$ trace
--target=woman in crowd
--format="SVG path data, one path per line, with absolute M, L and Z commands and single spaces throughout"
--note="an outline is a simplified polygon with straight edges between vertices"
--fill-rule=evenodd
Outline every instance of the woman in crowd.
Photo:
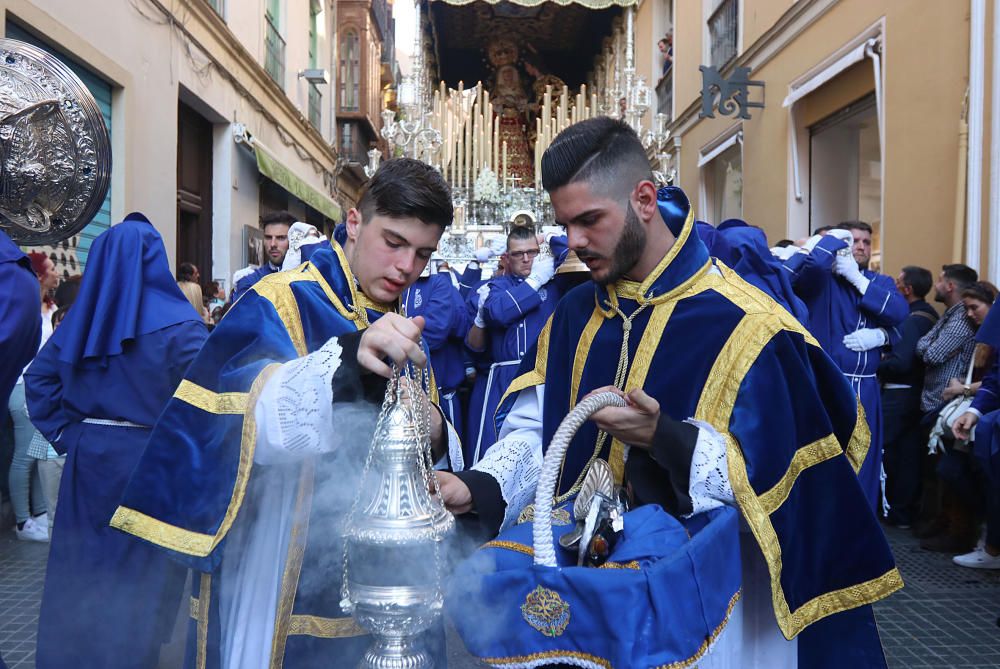
M 974 290 L 981 284 L 976 284 L 963 294 L 968 317 L 979 325 L 976 351 L 977 367 L 981 362 L 988 371 L 979 383 L 971 384 L 967 393 L 976 393 L 969 408 L 955 423 L 953 429 L 955 437 L 960 440 L 974 439 L 973 449 L 974 459 L 985 493 L 986 533 L 973 551 L 953 557 L 953 561 L 959 566 L 984 569 L 1000 569 L 1000 432 L 995 428 L 1000 415 L 1000 357 L 997 352 L 1000 347 L 1000 309 L 992 310 L 987 306 L 984 294 L 976 295 Z
M 14 451 L 8 478 L 11 500 L 16 522 L 16 536 L 20 540 L 45 542 L 49 540 L 47 509 L 44 499 L 43 487 L 36 461 L 28 452 L 35 432 L 26 410 L 24 377 L 18 379 L 8 401 L 8 408 L 14 425 Z M 50 293 L 57 288 L 60 281 L 53 262 L 45 253 L 33 252 L 28 255 L 38 280 L 41 297 L 41 311 L 42 333 L 40 347 L 44 345 L 52 333 L 51 316 L 56 308 Z
M 124 221 L 101 234 L 93 244 L 79 294 L 64 321 L 25 373 L 28 406 L 33 422 L 55 449 L 66 456 L 40 614 L 36 660 L 38 668 L 144 668 L 157 666 L 157 658 L 179 604 L 185 576 L 182 567 L 146 545 L 110 528 L 109 522 L 152 427 L 207 335 L 204 323 L 181 292 L 170 273 L 162 238 L 143 215 L 131 213 Z

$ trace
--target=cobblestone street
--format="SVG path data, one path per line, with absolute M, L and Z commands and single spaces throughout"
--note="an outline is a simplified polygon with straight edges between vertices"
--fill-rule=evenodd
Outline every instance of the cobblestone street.
M 929 668 L 1000 668 L 1000 629 L 996 624 L 1000 609 L 1000 573 L 959 568 L 951 563 L 950 556 L 922 551 L 907 531 L 888 530 L 906 587 L 900 592 L 876 606 L 876 613 L 890 669 Z M 0 653 L 11 669 L 28 669 L 34 666 L 34 651 L 39 604 L 44 576 L 47 545 L 16 542 L 12 531 L 0 538 Z M 451 669 L 464 669 L 478 666 L 453 644 L 449 651 Z

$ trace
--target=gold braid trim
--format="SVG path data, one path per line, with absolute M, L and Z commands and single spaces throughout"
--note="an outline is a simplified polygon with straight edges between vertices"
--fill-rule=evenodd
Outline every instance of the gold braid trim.
M 309 271 L 289 271 L 271 274 L 258 281 L 251 289 L 272 304 L 289 336 L 299 356 L 304 356 L 309 352 L 305 340 L 305 336 L 298 303 L 291 289 L 291 284 L 300 281 L 316 281 Z
M 247 407 L 243 415 L 241 446 L 238 468 L 230 503 L 219 529 L 213 534 L 200 533 L 175 526 L 128 507 L 119 506 L 110 522 L 111 526 L 157 545 L 182 553 L 199 557 L 207 556 L 223 539 L 234 521 L 242 505 L 253 464 L 253 459 L 256 443 L 256 426 L 254 414 L 255 404 L 267 381 L 281 365 L 274 363 L 265 367 L 253 382 L 247 401 Z
M 301 465 L 298 488 L 293 515 L 293 524 L 290 535 L 275 620 L 270 665 L 272 669 L 282 669 L 287 639 L 289 633 L 293 607 L 305 552 L 313 494 L 315 475 L 315 462 L 308 460 Z
M 866 419 L 863 407 L 859 398 L 857 404 L 856 424 L 851 436 L 846 452 L 847 457 L 856 474 L 858 473 L 867 456 L 871 441 L 871 434 Z
M 571 411 L 576 405 L 582 376 L 592 344 L 597 333 L 601 326 L 609 316 L 596 305 L 579 338 L 574 359 L 568 407 Z
M 656 669 L 684 669 L 691 666 L 705 655 L 713 643 L 715 642 L 727 625 L 737 602 L 741 597 L 741 591 L 737 590 L 732 597 L 728 605 L 726 613 L 722 621 L 704 641 L 694 655 L 686 659 L 657 667 Z
M 493 548 L 504 549 L 525 554 L 533 557 L 534 553 L 533 548 L 529 546 L 515 542 L 504 540 L 493 540 L 484 544 L 481 548 Z
M 603 658 L 578 651 L 562 650 L 553 650 L 526 655 L 505 657 L 478 658 L 483 662 L 492 665 L 505 665 L 516 664 L 520 665 L 541 660 L 550 659 L 556 661 L 563 658 L 572 658 L 584 661 L 605 669 L 613 669 L 612 664 Z
M 233 392 L 217 393 L 207 389 L 184 378 L 179 385 L 173 397 L 208 413 L 219 415 L 236 414 L 242 414 L 246 411 L 249 395 L 244 392 Z
M 783 504 L 788 497 L 794 484 L 801 472 L 808 468 L 842 454 L 843 450 L 835 436 L 831 434 L 797 450 L 793 456 L 788 468 L 777 484 L 759 496 L 760 505 L 769 516 Z
M 207 648 L 210 604 L 211 598 L 211 574 L 202 574 L 200 581 L 198 615 L 196 647 L 196 669 L 205 669 L 207 664 Z
M 352 617 L 334 618 L 328 618 L 304 615 L 292 615 L 288 628 L 288 635 L 303 635 L 322 638 L 340 638 L 364 636 L 369 633 L 357 624 Z
M 761 549 L 768 567 L 772 588 L 772 602 L 779 627 L 786 638 L 791 639 L 813 622 L 838 612 L 877 601 L 901 587 L 902 581 L 896 567 L 872 580 L 818 596 L 802 605 L 795 612 L 790 611 L 781 583 L 782 557 L 778 538 L 769 517 L 787 497 L 784 484 L 790 489 L 799 473 L 790 470 L 796 467 L 795 455 L 780 483 L 759 497 L 750 483 L 742 451 L 729 430 L 730 419 L 742 381 L 765 347 L 777 333 L 787 329 L 780 318 L 775 318 L 773 311 L 754 309 L 739 322 L 714 363 L 699 401 L 695 417 L 711 425 L 726 439 L 729 478 L 737 502 Z M 799 467 L 814 459 L 813 465 L 828 459 L 818 457 L 831 447 L 827 446 L 806 451 L 799 459 Z M 737 282 L 730 278 L 715 288 L 724 294 L 740 294 L 733 284 Z M 743 301 L 752 307 L 761 306 L 762 302 L 742 290 Z
M 621 563 L 609 561 L 604 563 L 598 567 L 602 569 L 635 570 L 640 570 L 642 565 L 637 561 L 634 560 L 626 563 Z
M 552 322 L 553 316 L 550 316 L 539 335 L 537 342 L 537 348 L 534 368 L 528 372 L 516 377 L 502 396 L 497 406 L 497 411 L 504 403 L 508 397 L 527 388 L 545 383 L 546 368 Z

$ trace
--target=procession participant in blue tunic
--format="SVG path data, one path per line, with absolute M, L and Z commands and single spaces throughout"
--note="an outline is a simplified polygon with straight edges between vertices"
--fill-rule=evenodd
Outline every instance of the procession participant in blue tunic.
M 796 293 L 805 303 L 809 313 L 807 328 L 844 373 L 864 407 L 873 445 L 859 474 L 862 486 L 873 509 L 879 506 L 882 453 L 882 426 L 880 388 L 876 374 L 883 349 L 901 337 L 897 328 L 908 315 L 908 305 L 896 288 L 894 279 L 868 269 L 871 256 L 871 227 L 865 223 L 856 221 L 843 223 L 822 237 L 812 239 L 813 249 L 807 254 L 796 254 L 784 263 L 792 278 L 792 285 Z
M 568 252 L 564 237 L 554 237 L 549 241 L 553 253 L 539 256 L 540 246 L 533 232 L 527 227 L 514 227 L 507 237 L 506 274 L 491 279 L 481 291 L 475 319 L 466 340 L 472 351 L 484 351 L 488 347 L 489 371 L 482 380 L 477 379 L 469 414 L 470 423 L 467 431 L 466 462 L 468 466 L 477 461 L 496 440 L 493 417 L 501 397 L 515 376 L 521 359 L 534 343 L 560 298 L 560 292 L 553 278 L 557 267 L 565 258 Z
M 467 299 L 471 290 L 480 283 L 482 275 L 482 265 L 487 262 L 495 255 L 492 249 L 484 246 L 475 250 L 474 255 L 474 259 L 468 262 L 459 279 L 459 291 L 463 299 Z
M 742 536 L 743 591 L 715 598 L 714 621 L 702 637 L 690 640 L 691 658 L 677 658 L 678 665 L 762 667 L 885 667 L 870 605 L 903 585 L 888 546 L 856 477 L 871 440 L 860 407 L 843 375 L 811 335 L 786 310 L 710 256 L 694 230 L 691 207 L 682 191 L 672 187 L 666 200 L 671 228 L 681 230 L 676 239 L 663 223 L 645 150 L 629 125 L 604 117 L 577 123 L 561 133 L 542 156 L 542 180 L 551 197 L 557 221 L 568 227 L 570 246 L 587 264 L 594 280 L 567 293 L 522 364 L 497 413 L 501 439 L 471 471 L 440 476 L 445 503 L 456 513 L 476 510 L 482 523 L 510 527 L 533 499 L 544 451 L 565 414 L 590 393 L 611 388 L 627 396 L 628 407 L 601 409 L 575 433 L 558 479 L 557 501 L 576 493 L 592 457 L 608 460 L 617 483 L 628 485 L 636 504 L 656 504 L 694 521 L 721 504 L 737 507 L 753 536 Z M 574 602 L 571 616 L 606 620 L 616 601 L 610 590 L 603 601 Z M 635 633 L 622 626 L 615 635 Z M 551 643 L 538 634 L 538 646 Z M 462 617 L 460 602 L 452 618 Z
M 450 190 L 438 171 L 419 161 L 400 157 L 383 163 L 346 219 L 347 245 L 318 250 L 299 268 L 266 276 L 239 300 L 212 333 L 157 423 L 111 524 L 165 550 L 195 570 L 188 663 L 210 669 L 261 669 L 272 667 L 356 666 L 371 639 L 340 611 L 341 535 L 385 390 L 391 363 L 424 365 L 428 357 L 419 343 L 424 318 L 407 319 L 395 312 L 402 292 L 417 279 L 453 215 Z M 459 449 L 457 438 L 436 409 L 430 419 L 435 456 Z
M 452 283 L 449 270 L 443 270 L 420 278 L 405 291 L 402 302 L 407 317 L 423 316 L 425 322 L 423 332 L 424 341 L 430 353 L 430 361 L 437 387 L 441 406 L 448 420 L 459 435 L 463 434 L 463 417 L 457 394 L 458 387 L 465 378 L 464 350 L 463 339 L 469 328 L 469 320 L 464 300 Z
M 41 334 L 40 300 L 37 278 L 32 270 L 30 260 L 4 231 L 0 229 L 0 286 L 4 287 L 0 294 L 0 348 L 4 353 L 0 362 L 0 406 L 6 406 L 12 390 L 25 366 L 37 352 Z
M 281 271 L 282 265 L 289 247 L 288 233 L 291 226 L 296 223 L 296 219 L 290 212 L 282 210 L 263 215 L 260 220 L 260 225 L 263 235 L 264 252 L 267 259 L 257 268 L 247 268 L 235 274 L 233 283 L 234 288 L 231 300 L 233 303 L 262 278 L 270 274 Z
M 91 248 L 79 294 L 70 311 L 25 373 L 27 403 L 32 422 L 59 453 L 66 455 L 40 613 L 36 661 L 39 668 L 90 667 L 156 667 L 160 645 L 167 640 L 180 603 L 185 577 L 183 569 L 160 553 L 107 527 L 154 424 L 208 334 L 204 323 L 173 281 L 161 237 L 143 214 L 133 213 L 98 237 Z

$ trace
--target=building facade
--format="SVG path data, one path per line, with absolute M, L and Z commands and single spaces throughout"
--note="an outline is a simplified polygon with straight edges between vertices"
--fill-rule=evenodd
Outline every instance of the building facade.
M 656 81 L 658 109 L 669 116 L 670 148 L 678 182 L 691 197 L 698 217 L 716 225 L 727 218 L 741 218 L 764 229 L 771 241 L 802 238 L 818 227 L 852 219 L 866 220 L 875 227 L 874 262 L 893 275 L 904 265 L 917 264 L 936 272 L 943 263 L 962 261 L 996 284 L 1000 276 L 1000 113 L 994 122 L 989 111 L 1000 90 L 990 84 L 1000 72 L 991 39 L 1000 16 L 994 16 L 995 1 L 901 2 L 890 0 L 654 0 L 641 5 L 637 22 L 637 65 Z M 716 66 L 728 78 L 738 66 L 750 68 L 749 79 L 763 82 L 763 88 L 749 88 L 749 98 L 765 107 L 749 110 L 749 120 L 715 113 L 715 118 L 701 118 L 702 65 Z M 663 77 L 656 41 L 669 32 L 673 38 L 672 65 Z
M 203 281 L 220 280 L 228 290 L 234 270 L 259 261 L 259 216 L 268 211 L 287 208 L 298 217 L 327 230 L 340 220 L 342 204 L 338 202 L 335 99 L 336 53 L 336 3 L 332 0 L 148 0 L 90 0 L 7 0 L 0 9 L 0 34 L 38 44 L 72 66 L 95 94 L 110 130 L 113 157 L 111 188 L 105 208 L 83 234 L 52 251 L 65 275 L 83 271 L 90 242 L 101 230 L 135 209 L 146 214 L 162 234 L 172 267 L 183 261 L 198 264 Z
M 394 105 L 393 91 L 399 78 L 399 69 L 395 59 L 395 31 L 391 3 L 386 0 L 336 0 L 339 19 L 337 25 L 337 41 L 339 52 L 338 84 L 336 98 L 337 146 L 341 159 L 338 183 L 341 199 L 346 202 L 355 203 L 367 178 L 363 169 L 369 162 L 368 151 L 373 148 L 386 149 L 386 143 L 380 134 L 382 125 L 381 110 Z

